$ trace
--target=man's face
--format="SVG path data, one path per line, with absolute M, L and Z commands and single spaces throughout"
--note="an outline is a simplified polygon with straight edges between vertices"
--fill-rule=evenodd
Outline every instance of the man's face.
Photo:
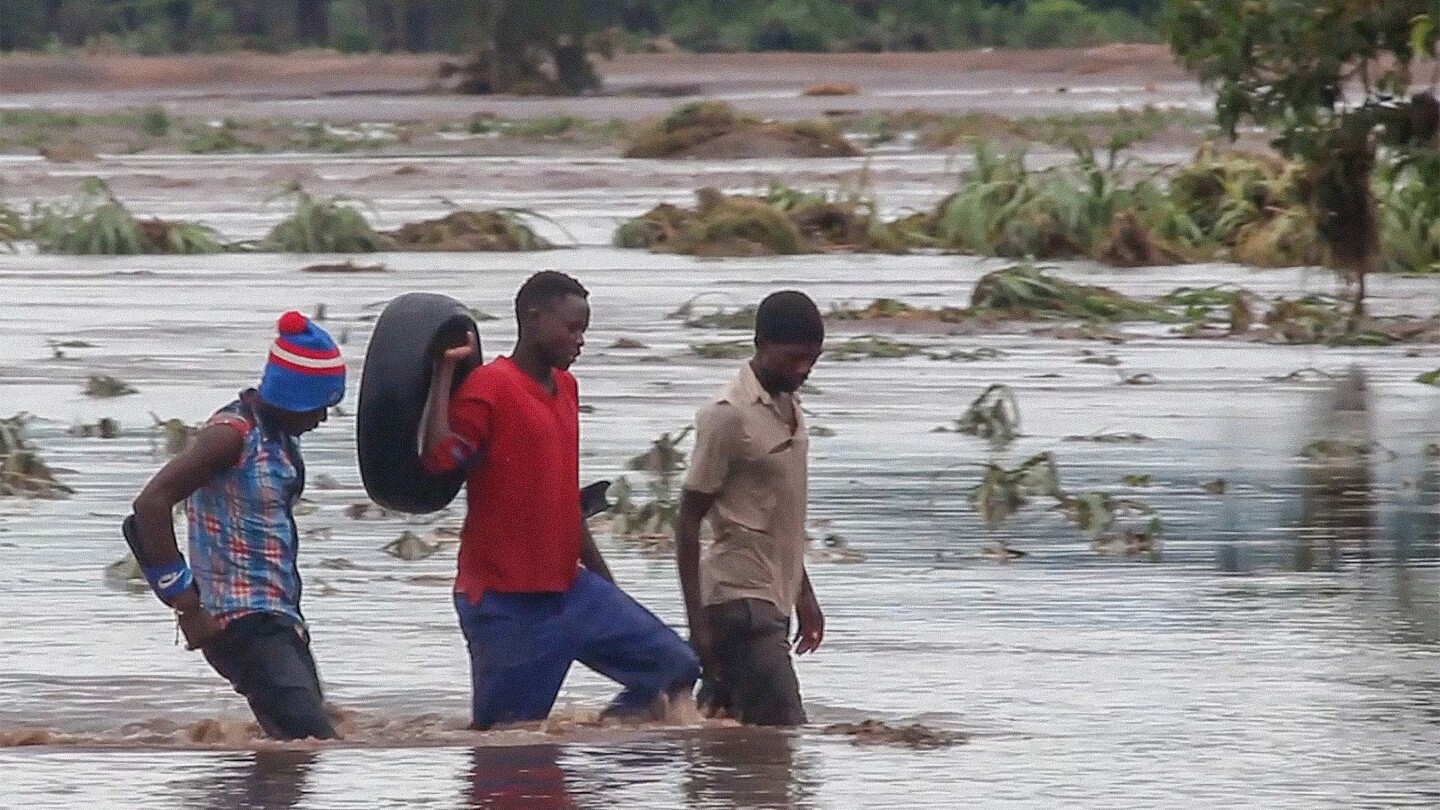
M 799 389 L 809 376 L 822 351 L 821 343 L 808 343 L 794 344 L 757 342 L 753 368 L 763 387 L 773 393 L 790 393 Z
M 590 308 L 586 299 L 578 295 L 566 295 L 529 311 L 525 327 L 528 335 L 540 351 L 543 358 L 554 369 L 567 370 L 580 355 L 584 345 L 584 334 L 588 328 L 590 320 Z
M 328 407 L 305 412 L 293 412 L 275 408 L 274 415 L 275 419 L 285 433 L 297 437 L 317 427 L 328 419 Z

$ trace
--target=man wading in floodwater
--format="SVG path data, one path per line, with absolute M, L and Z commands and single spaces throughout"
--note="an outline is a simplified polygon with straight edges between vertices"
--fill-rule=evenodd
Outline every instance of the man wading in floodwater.
M 191 446 L 160 469 L 134 501 L 133 524 L 127 519 L 127 533 L 149 584 L 161 601 L 174 609 L 189 649 L 200 649 L 209 663 L 246 698 L 265 734 L 278 739 L 337 737 L 326 711 L 300 605 L 301 583 L 297 567 L 297 532 L 291 508 L 303 490 L 305 475 L 298 437 L 320 425 L 345 393 L 345 364 L 330 334 L 296 311 L 282 315 L 258 389 L 249 389 L 210 418 Z M 188 521 L 190 565 L 178 550 L 172 519 L 174 506 L 184 500 Z
M 808 437 L 797 394 L 821 354 L 825 326 L 815 303 L 801 292 L 781 291 L 764 298 L 756 311 L 755 355 L 696 417 L 695 445 L 683 490 L 676 527 L 678 568 L 693 644 L 704 665 L 704 682 L 699 697 L 702 710 L 756 725 L 793 726 L 807 722 L 790 654 L 789 622 L 793 611 L 799 622 L 794 651 L 802 655 L 821 646 L 825 622 L 804 567 Z M 708 514 L 715 539 L 701 558 L 700 523 Z
M 513 352 L 472 371 L 450 396 L 456 365 L 477 348 L 473 345 L 448 349 L 438 362 L 427 406 L 424 466 L 434 474 L 467 467 L 467 515 L 462 529 L 454 601 L 472 662 L 472 725 L 481 730 L 500 723 L 542 720 L 549 714 L 571 663 L 576 660 L 626 687 L 605 712 L 608 717 L 649 717 L 660 705 L 661 695 L 688 696 L 700 672 L 695 654 L 672 630 L 617 587 L 582 517 L 578 496 L 579 466 L 578 388 L 568 369 L 580 353 L 590 318 L 587 291 L 573 277 L 546 270 L 527 279 L 514 300 L 519 333 Z

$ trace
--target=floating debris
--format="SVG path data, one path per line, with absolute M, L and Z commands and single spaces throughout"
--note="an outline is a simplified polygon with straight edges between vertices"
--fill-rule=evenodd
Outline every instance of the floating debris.
M 323 558 L 317 562 L 316 567 L 331 570 L 367 570 L 362 566 L 342 557 L 337 557 L 333 558 Z
M 860 321 L 885 320 L 958 322 L 969 318 L 969 312 L 963 308 L 953 307 L 929 308 L 915 306 L 895 299 L 885 298 L 877 298 L 866 306 L 857 308 L 848 304 L 834 304 L 825 316 L 827 320 L 844 321 Z
M 836 436 L 836 431 L 830 428 L 820 425 L 811 424 L 808 428 L 808 435 L 812 437 L 821 438 L 828 438 Z
M 998 539 L 981 548 L 979 553 L 982 558 L 995 560 L 1005 563 L 1024 558 L 1028 556 L 1028 552 L 1010 547 L 1005 541 Z
M 107 585 L 113 588 L 130 592 L 145 592 L 149 587 L 139 564 L 133 554 L 128 554 L 123 558 L 108 565 L 104 572 L 104 578 Z
M 1089 537 L 1097 552 L 1126 554 L 1153 553 L 1163 525 L 1149 504 L 1135 499 L 1114 497 L 1102 492 L 1089 492 L 1078 496 L 1062 495 L 1060 509 Z M 1142 527 L 1122 525 L 1124 521 L 1137 516 L 1149 519 Z
M 1027 262 L 988 273 L 978 280 L 971 297 L 970 309 L 978 313 L 988 313 L 1009 319 L 1028 320 L 1051 318 L 1068 318 L 1112 321 L 1127 320 L 1171 321 L 1174 317 L 1167 308 L 1161 305 L 1131 298 L 1108 288 L 1081 284 L 1062 279 L 1044 272 L 1053 268 L 1043 268 Z
M 1132 375 L 1127 375 L 1117 370 L 1122 385 L 1156 385 L 1161 382 L 1155 375 L 1148 373 L 1140 373 Z
M 1145 474 L 1128 474 L 1123 477 L 1122 481 L 1126 486 L 1140 488 L 1151 486 L 1152 480 L 1151 475 Z
M 442 543 L 435 543 L 427 542 L 411 531 L 405 530 L 398 539 L 391 541 L 380 549 L 386 553 L 405 561 L 416 561 L 425 559 L 435 554 L 442 547 Z
M 953 350 L 947 353 L 933 352 L 928 352 L 927 355 L 930 359 L 940 361 L 957 361 L 974 362 L 1004 358 L 1008 354 L 1001 350 L 989 347 L 980 347 L 973 350 Z
M 1102 355 L 1096 355 L 1087 351 L 1083 352 L 1084 356 L 1078 362 L 1082 364 L 1090 364 L 1110 366 L 1117 366 L 1121 365 L 1123 361 L 1117 356 L 1112 354 Z
M 1227 483 L 1225 479 L 1221 478 L 1206 482 L 1201 484 L 1202 490 L 1208 494 L 1216 495 L 1223 494 L 1227 489 Z
M 153 422 L 151 443 L 153 451 L 162 450 L 167 457 L 173 457 L 186 450 L 192 444 L 200 429 L 177 418 L 163 420 L 151 411 Z M 157 437 L 160 441 L 157 447 Z
M 322 472 L 315 475 L 309 482 L 314 489 L 321 490 L 332 490 L 341 489 L 342 486 L 338 479 L 328 473 Z
M 74 490 L 58 481 L 54 473 L 40 458 L 24 437 L 25 426 L 31 418 L 28 414 L 22 413 L 6 419 L 0 419 L 0 496 L 15 496 L 59 499 L 73 494 Z
M 105 417 L 95 423 L 75 425 L 69 429 L 70 435 L 82 438 L 94 438 L 111 439 L 116 438 L 120 435 L 121 429 L 120 423 L 113 418 Z
M 664 475 L 672 475 L 684 470 L 686 465 L 686 455 L 678 446 L 692 433 L 693 426 L 688 425 L 673 434 L 666 432 L 655 440 L 649 450 L 630 459 L 626 465 L 627 469 Z
M 138 393 L 138 389 L 123 381 L 113 376 L 104 374 L 93 374 L 88 376 L 83 392 L 87 396 L 94 398 L 114 398 Z
M 904 726 L 892 726 L 877 719 L 868 719 L 857 723 L 838 723 L 827 726 L 822 730 L 825 734 L 849 736 L 854 745 L 894 745 L 919 750 L 931 750 L 967 743 L 969 736 L 961 732 L 935 729 L 919 724 Z
M 1011 388 L 1003 384 L 993 384 L 985 389 L 970 405 L 962 416 L 955 422 L 955 431 L 988 439 L 997 444 L 1002 445 L 1012 440 L 1018 433 L 1020 425 L 1018 402 Z
M 1426 385 L 1435 386 L 1440 386 L 1440 368 L 1432 371 L 1423 373 L 1416 377 L 1415 381 Z
M 869 557 L 865 553 L 849 546 L 844 537 L 838 534 L 831 533 L 824 536 L 817 545 L 813 538 L 807 537 L 807 558 L 813 561 L 844 564 L 851 564 L 863 562 Z
M 755 350 L 753 341 L 725 341 L 696 344 L 692 344 L 690 348 L 697 355 L 705 359 L 746 359 L 751 357 Z
M 856 84 L 848 82 L 821 82 L 811 84 L 805 87 L 801 94 L 803 96 L 844 96 L 855 95 L 859 93 L 859 88 Z
M 916 344 L 897 341 L 881 336 L 867 335 L 847 339 L 829 351 L 827 358 L 839 361 L 852 361 L 864 359 L 896 359 L 908 357 L 923 353 L 923 347 Z
M 1306 367 L 1287 373 L 1289 374 L 1267 376 L 1263 379 L 1272 382 L 1296 382 L 1310 380 L 1330 380 L 1335 379 L 1335 375 L 1314 367 Z
M 1132 443 L 1142 443 L 1152 441 L 1150 437 L 1135 432 L 1112 432 L 1084 435 L 1073 435 L 1067 436 L 1062 440 L 1072 442 L 1115 443 L 1119 444 Z
M 366 501 L 349 504 L 346 508 L 344 513 L 348 517 L 355 520 L 383 520 L 397 517 L 397 514 L 377 504 Z
M 382 263 L 362 265 L 348 260 L 340 263 L 322 263 L 309 265 L 301 268 L 300 272 L 315 273 L 382 273 L 388 271 L 388 266 Z
M 1015 468 L 1008 470 L 993 462 L 985 464 L 986 471 L 980 483 L 970 492 L 970 500 L 988 527 L 997 528 L 1035 496 L 1062 497 L 1058 472 L 1052 454 L 1045 452 L 1031 457 Z
M 637 340 L 626 337 L 622 337 L 617 339 L 610 345 L 609 349 L 622 350 L 634 350 L 649 349 L 647 345 Z

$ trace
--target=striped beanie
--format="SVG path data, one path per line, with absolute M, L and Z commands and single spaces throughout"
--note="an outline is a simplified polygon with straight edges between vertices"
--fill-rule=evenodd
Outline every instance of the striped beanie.
M 288 411 L 302 413 L 335 406 L 344 396 L 346 368 L 337 344 L 326 331 L 299 312 L 292 311 L 284 314 L 278 321 L 278 336 L 272 345 L 259 388 L 260 398 L 269 405 Z

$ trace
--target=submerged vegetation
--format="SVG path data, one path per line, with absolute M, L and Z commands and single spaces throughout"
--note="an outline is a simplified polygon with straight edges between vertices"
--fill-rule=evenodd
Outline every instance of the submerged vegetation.
M 25 437 L 25 427 L 30 418 L 24 413 L 0 420 L 0 496 L 16 496 L 50 498 L 61 498 L 73 494 L 73 490 L 59 481 Z
M 699 189 L 694 210 L 665 203 L 621 225 L 613 239 L 618 246 L 703 256 L 785 255 L 826 251 L 899 252 L 922 248 L 1019 259 L 1089 259 L 1112 266 L 1134 267 L 1226 260 L 1261 267 L 1314 266 L 1330 262 L 1332 249 L 1321 238 L 1310 197 L 1311 180 L 1302 164 L 1269 154 L 1219 151 L 1208 143 L 1183 167 L 1144 167 L 1124 157 L 1124 139 L 1099 149 L 1083 133 L 1070 140 L 1076 160 L 1041 170 L 1030 168 L 1024 149 L 1002 152 L 987 142 L 975 146 L 972 169 L 961 175 L 958 187 L 931 211 L 886 218 L 864 181 L 829 191 L 804 191 L 777 184 L 755 194 L 726 194 L 714 188 Z M 1379 207 L 1379 269 L 1411 274 L 1440 271 L 1440 158 L 1396 158 L 1384 157 L 1371 185 Z
M 616 246 L 703 256 L 742 256 L 787 255 L 835 250 L 901 253 L 917 241 L 880 218 L 875 201 L 858 191 L 845 190 L 834 193 L 801 192 L 782 185 L 773 185 L 761 195 L 727 195 L 714 188 L 700 188 L 695 209 L 688 209 L 663 203 L 643 215 L 622 224 L 614 237 Z
M 356 201 L 343 197 L 315 198 L 296 182 L 290 182 L 270 199 L 286 201 L 292 208 L 292 213 L 272 228 L 261 244 L 266 249 L 282 252 L 303 253 L 358 253 L 384 250 L 392 244 L 389 238 L 379 233 L 369 224 Z
M 526 219 L 545 219 L 540 215 L 527 209 L 504 208 L 484 211 L 455 211 L 439 219 L 407 224 L 388 234 L 398 249 L 459 252 L 472 251 L 530 251 L 552 249 L 554 245 L 536 232 Z
M 80 255 L 192 254 L 216 253 L 225 249 L 214 230 L 199 224 L 158 219 L 138 219 L 112 193 L 102 180 L 92 177 L 84 180 L 78 193 L 70 201 L 53 204 L 35 203 L 25 234 L 41 253 Z M 19 224 L 17 216 L 9 221 L 12 227 Z
M 266 202 L 284 201 L 291 210 L 263 239 L 252 242 L 226 242 L 213 228 L 193 222 L 138 217 L 97 177 L 84 178 L 78 192 L 67 201 L 32 203 L 29 219 L 14 208 L 0 202 L 0 243 L 13 247 L 28 239 L 39 253 L 79 255 L 204 254 L 232 251 L 265 251 L 303 253 L 360 253 L 393 250 L 438 251 L 525 251 L 550 249 L 556 246 L 535 231 L 531 221 L 554 221 L 537 212 L 518 208 L 455 211 L 439 219 L 409 223 L 390 233 L 377 231 L 364 214 L 365 201 L 342 196 L 316 197 L 297 182 L 288 183 Z M 377 269 L 346 264 L 313 266 L 308 270 L 340 272 Z
M 766 122 L 743 114 L 724 101 L 699 101 L 680 106 L 663 119 L 636 132 L 623 156 L 630 158 L 671 158 L 684 157 L 729 158 L 786 156 L 791 157 L 854 157 L 862 153 L 847 140 L 833 123 L 823 120 L 810 120 L 787 122 Z

